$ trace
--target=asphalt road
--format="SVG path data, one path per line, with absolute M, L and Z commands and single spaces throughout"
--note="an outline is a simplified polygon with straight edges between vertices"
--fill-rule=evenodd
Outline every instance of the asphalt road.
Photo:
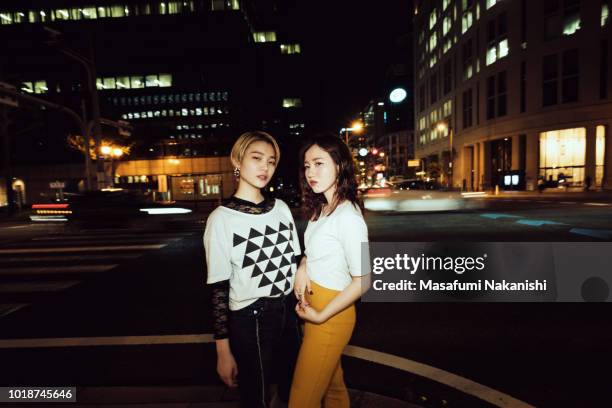
M 201 237 L 205 213 L 166 222 L 149 223 L 142 228 L 83 230 L 71 229 L 64 225 L 38 226 L 7 224 L 0 231 L 0 333 L 0 385 L 66 384 L 87 385 L 148 385 L 217 384 L 214 369 L 214 350 L 211 344 L 183 339 L 211 332 Z M 358 324 L 351 345 L 390 354 L 453 373 L 536 406 L 551 407 L 603 406 L 609 404 L 612 327 L 609 323 L 611 304 L 513 303 L 361 303 Z M 369 213 L 366 217 L 371 241 L 606 241 L 612 228 L 612 207 L 606 201 L 542 199 L 489 199 L 485 210 L 459 213 L 382 215 Z M 478 406 L 482 403 L 458 390 L 419 375 L 360 359 L 346 358 L 346 380 L 354 387 L 437 406 Z M 98 339 L 97 345 L 75 345 L 63 340 L 26 347 L 7 343 L 8 339 L 57 339 Z M 136 336 L 136 345 L 125 345 L 127 336 Z

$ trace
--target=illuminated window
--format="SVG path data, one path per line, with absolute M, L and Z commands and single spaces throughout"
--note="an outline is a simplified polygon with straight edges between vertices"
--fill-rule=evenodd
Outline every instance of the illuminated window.
M 48 89 L 46 81 L 38 81 L 34 82 L 34 93 L 39 94 L 43 94 L 48 92 Z
M 609 19 L 609 5 L 607 0 L 605 0 L 602 5 L 601 12 L 601 27 L 605 27 L 608 23 Z
M 79 10 L 80 14 L 81 14 L 83 19 L 96 19 L 97 17 L 96 7 L 85 7 L 80 9 Z
M 291 108 L 302 107 L 302 102 L 300 98 L 284 98 L 282 102 L 282 107 L 285 108 Z
M 301 49 L 300 44 L 281 44 L 280 46 L 281 54 L 299 54 L 301 53 Z
M 159 77 L 159 87 L 171 87 L 172 85 L 172 75 L 170 74 L 160 74 Z
M 6 13 L 0 13 L 0 24 L 5 25 L 13 24 L 13 18 L 11 14 L 12 13 L 8 13 L 4 12 Z
M 431 13 L 430 15 L 429 22 L 429 28 L 432 29 L 435 25 L 437 21 L 437 10 L 434 8 Z
M 494 63 L 498 60 L 507 56 L 509 52 L 509 48 L 507 36 L 507 17 L 506 13 L 501 13 L 497 19 L 497 25 L 495 19 L 489 21 L 487 28 L 487 39 L 488 45 L 485 64 L 488 66 Z
M 133 76 L 130 78 L 131 88 L 133 89 L 137 89 L 144 88 L 145 82 L 144 83 L 144 78 L 141 76 Z
M 276 33 L 273 31 L 268 31 L 264 32 L 254 32 L 253 35 L 255 42 L 260 43 L 271 42 L 275 42 L 276 40 Z
M 579 0 L 566 0 L 563 18 L 563 35 L 567 36 L 572 35 L 578 31 L 581 27 L 580 4 Z
M 33 93 L 34 91 L 33 85 L 32 82 L 23 82 L 21 85 L 21 90 L 28 93 Z
M 240 10 L 240 5 L 238 0 L 212 0 L 211 5 L 212 12 L 213 11 L 236 10 Z
M 125 17 L 126 15 L 125 9 L 127 9 L 123 6 L 113 6 L 111 7 L 110 8 L 111 13 L 110 17 L 117 18 L 121 17 Z
M 129 77 L 117 77 L 116 80 L 116 88 L 119 89 L 130 89 L 130 81 Z
M 437 32 L 434 31 L 431 35 L 429 41 L 429 49 L 432 53 L 434 50 L 437 45 Z
M 443 4 L 442 8 L 444 12 L 447 9 L 451 2 L 450 0 L 443 0 Z
M 445 36 L 450 30 L 452 26 L 452 21 L 449 15 L 443 18 L 443 35 Z
M 68 20 L 71 18 L 67 9 L 59 9 L 54 11 L 54 15 L 56 20 Z
M 473 22 L 473 11 L 469 11 L 465 13 L 464 14 L 462 18 L 462 34 L 463 34 L 468 31 L 468 29 L 472 26 Z
M 449 101 L 444 102 L 443 107 L 443 115 L 444 117 L 448 117 L 451 116 L 452 112 L 452 100 L 447 100 Z
M 486 3 L 486 8 L 487 10 L 494 6 L 496 4 L 500 2 L 502 0 L 487 0 Z
M 540 176 L 546 181 L 562 181 L 568 185 L 581 186 L 584 180 L 584 176 L 586 149 L 586 128 L 575 128 L 554 131 L 544 132 L 540 134 L 540 155 L 539 166 Z

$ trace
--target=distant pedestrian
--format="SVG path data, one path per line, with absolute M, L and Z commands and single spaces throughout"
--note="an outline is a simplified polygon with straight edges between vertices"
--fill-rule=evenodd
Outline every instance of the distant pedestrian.
M 585 188 L 584 188 L 587 193 L 590 190 L 592 183 L 591 175 L 590 177 L 588 174 L 585 178 Z
M 369 270 L 361 266 L 362 244 L 368 241 L 368 232 L 357 197 L 357 184 L 354 174 L 354 166 L 350 151 L 336 136 L 318 136 L 307 143 L 300 154 L 302 193 L 309 222 L 305 234 L 305 254 L 298 268 L 295 286 L 295 294 L 299 301 L 295 311 L 306 321 L 303 341 L 295 371 L 289 406 L 291 408 L 320 408 L 323 400 L 325 408 L 349 408 L 349 398 L 340 361 L 342 353 L 352 334 L 356 318 L 354 303 L 369 286 Z
M 204 235 L 207 266 L 207 283 L 213 285 L 212 301 L 217 357 L 217 373 L 229 387 L 238 387 L 242 407 L 252 408 L 268 407 L 271 399 L 270 384 L 275 374 L 279 382 L 278 398 L 287 404 L 295 363 L 301 342 L 301 334 L 297 316 L 294 312 L 296 301 L 291 294 L 297 266 L 296 256 L 301 253 L 297 230 L 289 208 L 282 200 L 265 198 L 261 191 L 272 178 L 280 157 L 280 151 L 274 138 L 265 132 L 249 132 L 240 136 L 232 148 L 231 157 L 235 175 L 239 179 L 237 191 L 231 199 L 213 211 L 208 218 Z

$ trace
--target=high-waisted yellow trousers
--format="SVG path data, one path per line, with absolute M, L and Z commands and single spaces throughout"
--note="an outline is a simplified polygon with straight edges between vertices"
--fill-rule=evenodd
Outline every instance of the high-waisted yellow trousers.
M 299 354 L 293 379 L 290 397 L 289 408 L 320 408 L 322 401 L 325 408 L 349 408 L 350 404 L 348 392 L 344 382 L 340 359 L 343 351 L 350 339 L 355 325 L 355 305 L 351 306 L 321 324 L 305 323 L 304 338 Z M 308 302 L 316 310 L 321 311 L 339 292 L 321 286 L 311 281 L 312 295 L 306 294 Z

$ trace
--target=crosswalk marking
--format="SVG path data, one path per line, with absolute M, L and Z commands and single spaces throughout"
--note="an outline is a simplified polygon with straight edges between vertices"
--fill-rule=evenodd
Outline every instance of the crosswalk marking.
M 143 255 L 142 253 L 133 254 L 119 253 L 114 254 L 94 254 L 78 255 L 56 256 L 50 254 L 41 256 L 13 257 L 5 257 L 7 258 L 0 257 L 0 264 L 9 263 L 43 262 L 52 263 L 56 262 L 77 261 L 93 261 L 111 259 L 135 259 Z
M 110 239 L 108 238 L 117 239 L 164 239 L 181 238 L 185 236 L 185 233 L 157 233 L 155 234 L 144 233 L 140 234 L 120 234 L 107 236 L 98 234 L 94 235 L 78 235 L 64 236 L 58 235 L 32 238 L 32 241 L 55 241 L 59 240 L 63 241 L 74 240 L 83 240 Z
M 150 244 L 146 245 L 119 245 L 97 246 L 67 247 L 63 247 L 45 248 L 41 247 L 35 248 L 20 248 L 0 249 L 0 254 L 9 254 L 32 253 L 47 253 L 70 252 L 82 252 L 119 251 L 127 251 L 140 250 L 159 249 L 163 248 L 169 244 Z
M 20 303 L 16 304 L 0 304 L 0 318 L 1 318 L 19 310 L 29 305 L 27 304 Z
M 6 303 L 0 303 L 0 319 L 47 298 L 77 285 L 95 275 L 110 271 L 124 261 L 138 258 L 148 252 L 161 249 L 173 243 L 189 237 L 193 238 L 196 233 L 202 233 L 202 226 L 196 225 L 173 225 L 162 231 L 149 232 L 130 229 L 105 229 L 78 231 L 64 230 L 61 234 L 47 232 L 46 235 L 40 235 L 23 242 L 7 242 L 0 246 L 0 297 Z
M 25 275 L 48 274 L 77 273 L 103 272 L 115 268 L 118 264 L 112 264 L 110 265 L 84 265 L 62 266 L 29 267 L 22 267 L 4 268 L 0 269 L 0 276 L 5 275 Z

